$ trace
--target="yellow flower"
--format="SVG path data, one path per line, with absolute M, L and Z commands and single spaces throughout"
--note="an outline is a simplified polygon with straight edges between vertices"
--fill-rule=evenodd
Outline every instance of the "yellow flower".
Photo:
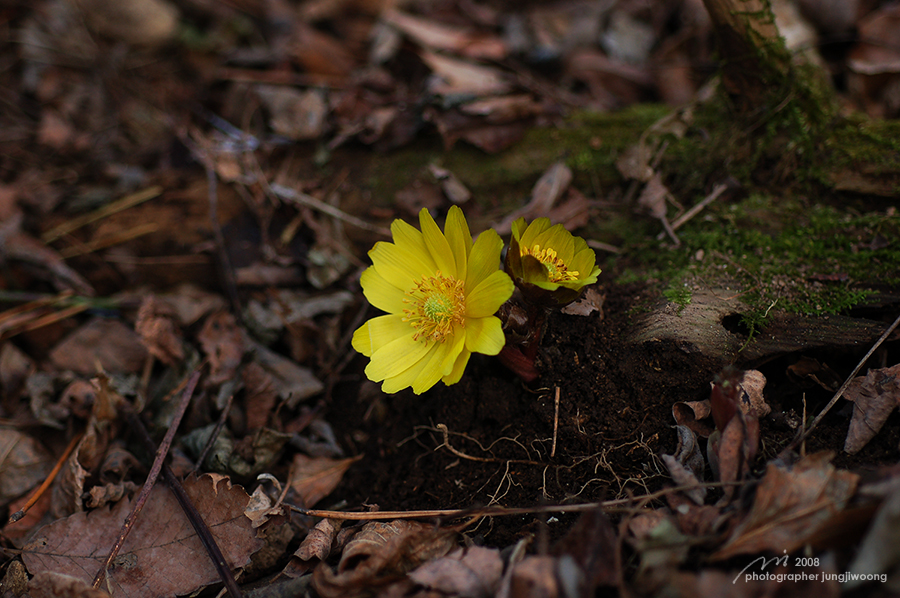
M 560 224 L 551 227 L 549 218 L 538 218 L 527 226 L 523 217 L 512 223 L 512 235 L 506 261 L 506 269 L 529 300 L 544 305 L 565 305 L 576 299 L 585 286 L 595 283 L 601 269 L 595 265 L 596 255 L 582 238 L 574 236 Z
M 502 241 L 494 230 L 484 231 L 474 243 L 461 209 L 453 205 L 449 212 L 443 234 L 425 208 L 419 214 L 421 231 L 400 220 L 395 220 L 391 227 L 394 242 L 378 242 L 369 253 L 373 265 L 364 271 L 361 280 L 364 294 L 371 304 L 388 313 L 372 319 L 355 331 L 352 341 L 353 348 L 372 359 L 364 371 L 369 379 L 383 383 L 383 392 L 394 393 L 411 386 L 416 394 L 426 391 L 440 380 L 449 385 L 459 381 L 472 352 L 497 355 L 505 343 L 500 321 L 494 314 L 513 292 L 514 286 L 508 275 L 499 269 Z

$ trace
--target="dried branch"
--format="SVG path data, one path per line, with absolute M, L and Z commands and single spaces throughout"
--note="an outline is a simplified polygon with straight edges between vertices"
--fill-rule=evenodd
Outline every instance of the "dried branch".
M 93 580 L 92 587 L 96 590 L 105 578 L 110 565 L 118 554 L 125 540 L 130 533 L 140 512 L 143 508 L 160 473 L 177 429 L 190 402 L 200 377 L 200 371 L 196 369 L 189 379 L 176 410 L 171 424 L 157 452 L 149 474 L 135 503 L 130 514 L 126 518 L 119 536 L 111 549 L 109 554 Z

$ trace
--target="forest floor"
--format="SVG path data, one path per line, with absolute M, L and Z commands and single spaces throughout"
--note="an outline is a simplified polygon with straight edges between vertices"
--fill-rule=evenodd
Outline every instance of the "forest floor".
M 895 193 L 829 190 L 737 176 L 741 166 L 726 160 L 698 184 L 693 173 L 664 171 L 666 146 L 716 133 L 694 120 L 716 67 L 711 28 L 700 2 L 408 3 L 333 0 L 206 3 L 195 0 L 128 0 L 115 15 L 105 2 L 49 0 L 0 7 L 4 38 L 0 61 L 0 506 L 11 517 L 35 496 L 22 519 L 3 528 L 2 596 L 212 596 L 228 583 L 161 479 L 151 491 L 152 451 L 142 445 L 132 412 L 139 411 L 156 444 L 171 430 L 169 460 L 247 596 L 620 596 L 895 595 L 900 593 L 900 503 L 899 334 L 887 334 L 900 306 L 900 224 Z M 387 395 L 363 373 L 368 360 L 351 348 L 351 333 L 379 311 L 366 302 L 359 281 L 374 242 L 390 240 L 390 223 L 429 209 L 440 223 L 452 205 L 461 205 L 475 235 L 492 226 L 508 242 L 510 214 L 550 218 L 587 239 L 603 272 L 574 312 L 550 312 L 535 360 L 538 378 L 526 383 L 494 357 L 474 354 L 460 383 Z M 898 8 L 868 2 L 854 14 L 779 8 L 779 21 L 796 53 L 817 48 L 847 116 L 896 119 Z M 117 553 L 110 552 L 143 488 L 147 502 Z M 826 410 L 803 443 L 794 442 Z M 652 146 L 645 130 L 666 139 Z

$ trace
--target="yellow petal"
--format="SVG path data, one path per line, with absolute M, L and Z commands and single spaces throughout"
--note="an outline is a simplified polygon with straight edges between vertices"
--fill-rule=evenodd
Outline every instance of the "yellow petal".
M 413 253 L 421 258 L 431 271 L 437 270 L 436 266 L 428 253 L 423 234 L 417 229 L 403 220 L 395 219 L 391 225 L 391 230 L 394 241 L 396 245 Z
M 492 355 L 497 355 L 505 344 L 505 339 L 500 319 L 492 316 L 485 318 L 480 318 L 467 321 L 466 326 L 466 334 L 465 347 L 468 351 Z
M 506 273 L 499 270 L 495 270 L 469 293 L 466 298 L 466 318 L 482 318 L 493 315 L 505 301 L 511 297 L 515 285 Z
M 392 394 L 411 386 L 419 376 L 430 360 L 439 348 L 439 344 L 433 343 L 429 348 L 428 353 L 407 369 L 396 376 L 386 379 L 382 386 L 382 391 L 388 394 Z
M 412 386 L 414 393 L 421 394 L 435 385 L 445 374 L 450 372 L 455 361 L 456 356 L 463 347 L 464 335 L 460 334 L 459 338 L 455 338 L 442 343 L 437 344 L 439 348 L 433 355 L 429 355 L 429 361 L 419 374 Z
M 400 289 L 407 290 L 413 287 L 415 281 L 419 281 L 426 276 L 434 276 L 434 271 L 422 257 L 408 250 L 391 243 L 379 241 L 369 253 L 375 268 L 384 278 L 390 284 Z
M 364 371 L 370 380 L 377 382 L 396 376 L 411 367 L 427 353 L 431 344 L 423 340 L 414 340 L 411 329 L 409 334 L 397 338 L 379 348 L 372 354 L 370 362 Z
M 544 218 L 539 218 L 532 222 L 527 228 L 520 239 L 520 244 L 524 247 L 531 249 L 535 243 L 536 238 L 551 226 L 549 218 L 542 217 Z
M 458 206 L 452 206 L 448 213 L 445 226 L 445 235 L 449 244 L 454 257 L 457 268 L 457 278 L 462 278 L 467 270 L 468 264 L 468 257 L 472 249 L 473 243 L 470 232 L 462 211 Z
M 470 351 L 464 349 L 457 358 L 450 373 L 442 378 L 445 385 L 450 385 L 459 382 L 463 374 L 468 361 L 471 355 Z
M 574 253 L 574 241 L 572 236 L 560 223 L 547 229 L 539 235 L 535 237 L 534 244 L 540 245 L 542 249 L 552 248 L 557 253 L 557 257 L 567 264 L 572 260 Z
M 449 243 L 444 235 L 431 216 L 426 208 L 422 208 L 419 215 L 420 223 L 425 242 L 431 257 L 436 265 L 438 270 L 445 276 L 457 278 L 457 271 L 455 259 Z
M 402 302 L 405 296 L 404 291 L 391 284 L 373 267 L 369 267 L 362 274 L 360 281 L 365 296 L 373 306 L 383 311 L 390 313 L 402 313 L 402 310 L 408 306 Z
M 587 278 L 595 269 L 596 253 L 589 247 L 577 253 L 576 253 L 569 266 L 569 270 L 574 270 L 579 272 L 579 278 Z
M 465 288 L 467 293 L 471 292 L 476 286 L 494 272 L 498 271 L 500 259 L 500 253 L 502 249 L 503 243 L 498 234 L 492 229 L 488 229 L 479 235 L 473 246 L 469 259 Z
M 370 319 L 354 332 L 351 343 L 354 349 L 366 356 L 370 357 L 380 348 L 399 338 L 412 332 L 412 328 L 408 322 L 402 322 L 402 316 L 389 314 Z
M 512 238 L 517 240 L 517 241 L 521 240 L 522 236 L 527 229 L 526 222 L 524 218 L 519 218 L 512 223 L 511 228 Z
M 446 375 L 451 372 L 458 354 L 465 349 L 466 332 L 464 326 L 454 326 L 454 335 L 452 339 L 452 343 L 444 343 L 450 345 L 445 355 L 440 367 L 442 376 Z

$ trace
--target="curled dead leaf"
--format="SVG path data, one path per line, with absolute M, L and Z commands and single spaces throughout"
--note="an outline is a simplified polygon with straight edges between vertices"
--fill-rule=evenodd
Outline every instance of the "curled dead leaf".
M 595 312 L 599 312 L 600 319 L 603 317 L 603 304 L 606 296 L 594 287 L 589 287 L 580 299 L 563 307 L 562 312 L 569 315 L 589 316 Z
M 324 598 L 350 598 L 370 595 L 371 592 L 403 578 L 407 573 L 421 564 L 446 555 L 456 544 L 456 532 L 438 529 L 431 525 L 407 520 L 397 520 L 390 522 L 369 522 L 346 544 L 336 572 L 323 563 L 316 568 L 313 575 L 313 588 Z
M 711 414 L 709 399 L 700 401 L 692 401 L 688 402 L 680 401 L 673 404 L 672 411 L 673 417 L 677 424 L 689 428 L 697 435 L 704 438 L 708 438 L 714 429 L 711 425 L 702 421 L 708 418 Z
M 770 551 L 780 554 L 784 551 L 790 553 L 806 543 L 808 539 L 844 509 L 855 491 L 859 476 L 851 472 L 837 469 L 830 462 L 834 455 L 829 452 L 820 452 L 805 457 L 789 468 L 770 463 L 757 489 L 753 504 L 747 516 L 734 530 L 726 544 L 711 556 L 712 560 L 723 560 L 739 554 L 750 554 Z
M 475 598 L 494 596 L 503 572 L 503 563 L 499 550 L 476 546 L 464 549 L 457 549 L 446 556 L 426 563 L 408 575 L 412 581 L 428 589 L 442 594 Z
M 332 546 L 336 536 L 341 527 L 341 520 L 323 519 L 310 531 L 301 543 L 300 547 L 295 551 L 294 555 L 304 561 L 308 561 L 315 558 L 323 562 L 331 554 Z
M 868 370 L 866 375 L 854 378 L 844 393 L 844 398 L 854 403 L 853 413 L 844 446 L 844 451 L 853 455 L 860 450 L 879 432 L 891 413 L 900 405 L 900 364 L 888 368 Z

